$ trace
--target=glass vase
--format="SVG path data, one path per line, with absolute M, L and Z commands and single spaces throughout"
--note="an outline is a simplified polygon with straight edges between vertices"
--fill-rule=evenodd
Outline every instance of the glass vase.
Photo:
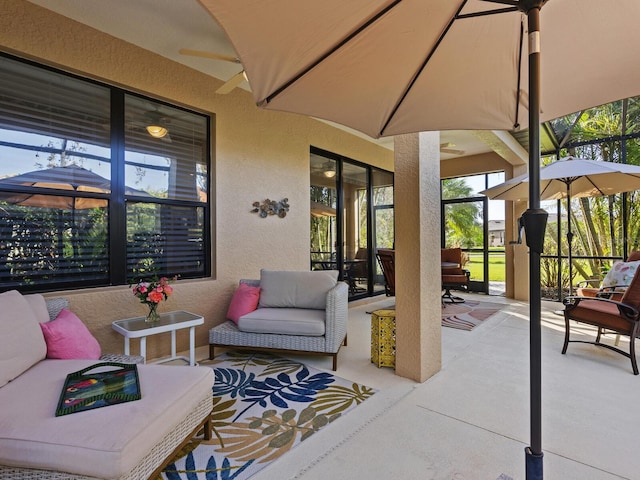
M 148 303 L 149 311 L 149 312 L 145 318 L 145 322 L 148 323 L 155 323 L 160 319 L 160 315 L 157 311 L 158 305 L 160 304 L 154 303 L 150 303 L 149 305 Z

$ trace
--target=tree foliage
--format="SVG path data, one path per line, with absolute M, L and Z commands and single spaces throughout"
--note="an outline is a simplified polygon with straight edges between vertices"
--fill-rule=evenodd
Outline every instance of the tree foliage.
M 604 197 L 591 197 L 573 198 L 569 207 L 563 199 L 564 215 L 559 216 L 563 233 L 567 232 L 566 217 L 571 215 L 573 238 L 572 242 L 573 272 L 572 284 L 579 280 L 603 277 L 613 261 L 602 257 L 622 258 L 631 251 L 640 248 L 640 213 L 638 209 L 639 191 Z M 638 99 L 627 99 L 584 111 L 578 118 L 559 120 L 553 125 L 572 125 L 563 131 L 556 131 L 557 138 L 566 138 L 567 142 L 558 153 L 560 158 L 571 155 L 576 157 L 599 161 L 640 165 L 640 110 Z M 550 285 L 557 284 L 557 267 L 543 270 L 543 283 Z M 557 231 L 547 229 L 547 241 L 551 246 L 557 243 Z M 563 237 L 560 245 L 555 245 L 565 256 L 568 252 L 568 241 Z M 563 285 L 568 290 L 568 264 L 563 266 Z M 627 252 L 624 251 L 625 236 L 628 243 Z M 628 222 L 625 230 L 624 219 Z
M 467 202 L 461 203 L 445 204 L 444 217 L 442 222 L 446 241 L 446 246 L 450 247 L 475 248 L 483 245 L 482 238 L 483 233 L 482 228 L 482 220 L 479 209 L 475 203 Z M 443 200 L 452 199 L 461 199 L 470 197 L 472 193 L 472 189 L 466 182 L 464 177 L 446 179 L 442 181 L 442 196 Z

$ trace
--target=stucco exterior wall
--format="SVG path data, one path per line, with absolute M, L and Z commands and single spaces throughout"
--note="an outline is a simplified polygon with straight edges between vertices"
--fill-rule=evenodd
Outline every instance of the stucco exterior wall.
M 237 88 L 228 95 L 217 95 L 213 92 L 221 85 L 221 81 L 73 21 L 23 0 L 4 0 L 0 22 L 0 50 L 97 80 L 210 114 L 214 126 L 211 187 L 213 238 L 213 278 L 174 283 L 175 295 L 160 306 L 161 311 L 183 309 L 205 316 L 205 325 L 196 329 L 197 346 L 208 344 L 208 329 L 223 321 L 233 291 L 239 278 L 257 278 L 260 268 L 283 269 L 309 269 L 309 149 L 311 145 L 388 170 L 393 170 L 393 152 L 316 120 L 296 115 L 258 110 L 248 92 Z M 110 329 L 112 320 L 145 314 L 145 306 L 138 303 L 126 285 L 47 294 L 69 298 L 71 307 L 90 328 L 105 352 L 122 352 L 122 337 Z M 278 200 L 288 197 L 291 208 L 286 218 L 261 218 L 250 212 L 252 203 L 268 198 Z M 168 334 L 148 338 L 147 350 L 150 357 L 169 354 Z M 188 349 L 187 332 L 178 332 L 178 350 Z M 138 342 L 132 342 L 134 352 Z

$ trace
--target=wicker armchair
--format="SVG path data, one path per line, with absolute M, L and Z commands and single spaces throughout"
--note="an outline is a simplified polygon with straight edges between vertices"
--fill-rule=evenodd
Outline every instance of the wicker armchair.
M 241 279 L 240 283 L 261 287 L 261 304 L 256 310 L 240 317 L 238 324 L 229 320 L 209 330 L 210 359 L 214 358 L 216 348 L 230 348 L 239 350 L 268 351 L 276 353 L 287 353 L 331 356 L 333 360 L 333 370 L 337 370 L 337 359 L 340 348 L 347 343 L 348 297 L 349 289 L 346 283 L 333 280 L 333 287 L 321 293 L 324 309 L 305 305 L 305 296 L 307 301 L 313 282 L 309 283 L 309 279 L 314 276 L 330 274 L 330 272 L 316 272 L 276 271 L 266 272 L 262 270 L 260 279 Z M 278 306 L 263 303 L 265 292 L 276 282 L 276 290 L 283 291 L 282 302 L 277 302 Z M 303 331 L 313 324 L 317 326 L 322 323 L 322 333 L 301 333 L 300 324 L 304 324 Z

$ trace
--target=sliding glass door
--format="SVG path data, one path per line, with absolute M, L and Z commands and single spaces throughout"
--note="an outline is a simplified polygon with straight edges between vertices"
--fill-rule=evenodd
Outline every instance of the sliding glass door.
M 310 266 L 313 270 L 325 269 L 338 270 L 340 279 L 349 285 L 350 298 L 358 298 L 384 292 L 384 283 L 375 256 L 376 248 L 393 247 L 393 174 L 326 151 L 312 148 L 310 158 L 311 241 Z

